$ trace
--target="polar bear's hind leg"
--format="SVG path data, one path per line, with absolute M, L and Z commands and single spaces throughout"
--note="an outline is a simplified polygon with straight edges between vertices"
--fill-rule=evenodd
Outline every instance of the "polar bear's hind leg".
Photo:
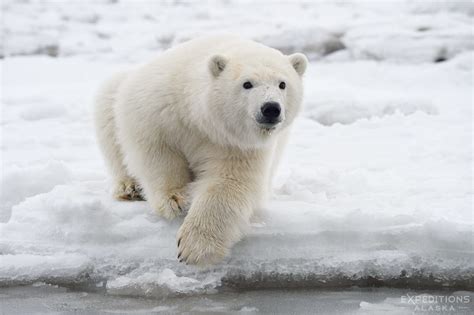
M 120 84 L 125 77 L 125 73 L 115 75 L 115 76 L 106 83 L 99 92 L 96 99 L 95 114 L 96 129 L 99 145 L 104 157 L 110 173 L 111 173 L 114 187 L 113 190 L 113 195 L 116 199 L 123 200 L 144 200 L 141 187 L 134 178 L 130 176 L 125 166 L 120 146 L 117 139 L 114 112 L 114 103 L 116 99 L 117 90 Z

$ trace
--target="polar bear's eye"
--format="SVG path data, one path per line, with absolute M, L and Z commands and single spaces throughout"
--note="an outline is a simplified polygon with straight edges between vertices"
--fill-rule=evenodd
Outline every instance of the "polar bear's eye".
M 253 86 L 251 82 L 247 81 L 245 83 L 244 81 L 243 87 L 246 89 L 251 89 Z
M 286 88 L 286 83 L 284 82 L 282 82 L 279 84 L 279 88 L 283 90 L 284 89 Z

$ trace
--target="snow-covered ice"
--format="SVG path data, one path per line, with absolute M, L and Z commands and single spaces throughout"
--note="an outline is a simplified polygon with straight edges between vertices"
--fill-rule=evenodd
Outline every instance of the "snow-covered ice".
M 473 104 L 473 4 L 468 2 L 331 3 L 287 2 L 263 6 L 248 2 L 165 2 L 158 4 L 99 1 L 69 4 L 39 1 L 31 3 L 5 1 L 2 5 L 4 19 L 1 94 L 1 139 L 0 286 L 40 281 L 76 286 L 100 287 L 115 295 L 166 296 L 177 294 L 210 293 L 223 286 L 266 287 L 377 285 L 473 288 L 472 138 Z M 255 38 L 288 52 L 303 50 L 312 60 L 306 79 L 305 109 L 295 126 L 274 186 L 274 192 L 261 218 L 257 218 L 245 239 L 237 245 L 224 263 L 205 269 L 179 264 L 176 259 L 175 236 L 181 221 L 167 222 L 156 216 L 145 202 L 118 202 L 111 198 L 104 165 L 95 142 L 91 116 L 92 99 L 98 85 L 110 74 L 147 60 L 164 49 L 189 38 L 218 30 Z

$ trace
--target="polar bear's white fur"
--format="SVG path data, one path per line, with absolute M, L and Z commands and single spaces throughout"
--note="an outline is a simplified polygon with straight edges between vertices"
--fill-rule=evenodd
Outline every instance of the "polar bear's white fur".
M 210 264 L 221 260 L 240 237 L 254 210 L 259 207 L 269 183 L 272 171 L 280 154 L 289 127 L 300 109 L 302 98 L 302 77 L 308 61 L 302 53 L 286 56 L 276 50 L 252 41 L 230 36 L 216 36 L 189 41 L 165 52 L 151 62 L 132 71 L 118 74 L 103 86 L 97 97 L 95 117 L 99 142 L 115 184 L 115 197 L 122 199 L 140 199 L 140 192 L 161 216 L 170 219 L 188 212 L 177 234 L 179 259 L 192 264 Z M 272 112 L 264 111 L 263 104 L 272 104 Z M 273 119 L 268 124 L 267 115 Z

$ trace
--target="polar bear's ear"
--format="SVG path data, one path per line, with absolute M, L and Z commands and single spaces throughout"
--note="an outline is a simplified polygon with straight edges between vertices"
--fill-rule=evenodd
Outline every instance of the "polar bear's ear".
M 208 66 L 209 64 L 209 68 L 214 77 L 216 77 L 220 75 L 220 74 L 225 68 L 227 64 L 228 60 L 224 56 L 220 55 L 214 55 L 210 60 Z
M 288 57 L 293 67 L 300 76 L 301 76 L 305 73 L 307 66 L 308 61 L 305 55 L 301 53 L 296 53 L 294 54 L 288 56 Z

